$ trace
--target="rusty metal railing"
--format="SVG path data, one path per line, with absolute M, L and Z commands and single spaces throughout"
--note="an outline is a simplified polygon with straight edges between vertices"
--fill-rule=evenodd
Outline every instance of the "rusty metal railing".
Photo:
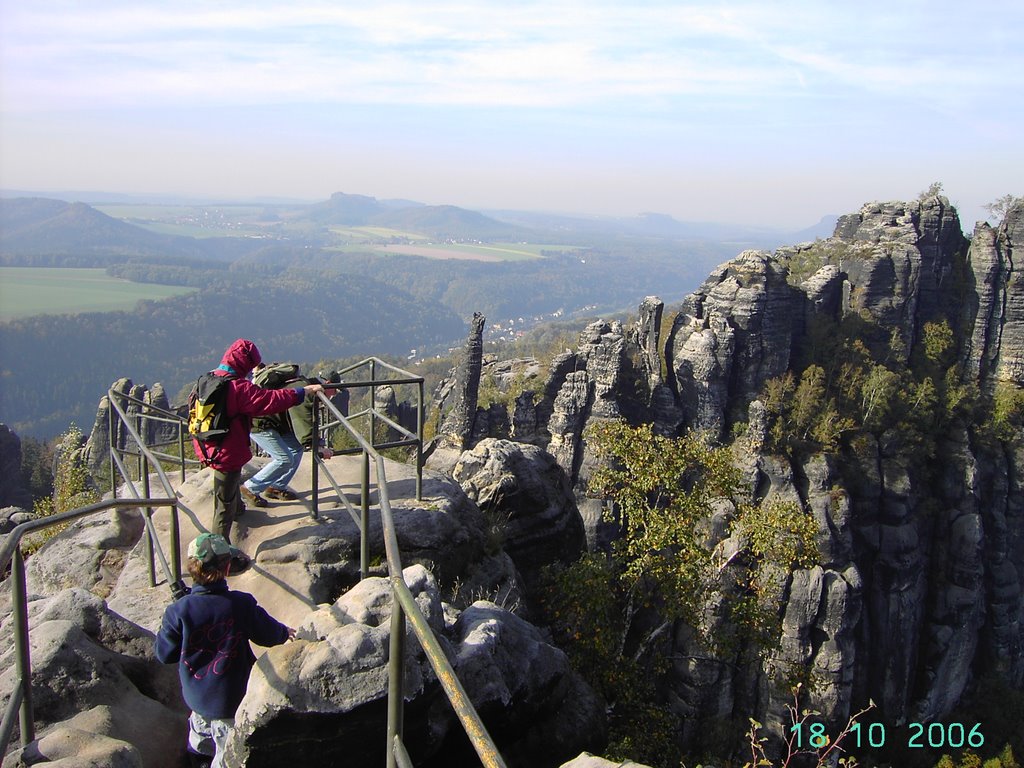
M 122 487 L 134 499 L 147 499 L 151 493 L 151 474 L 155 472 L 166 497 L 177 497 L 162 462 L 169 462 L 179 467 L 181 480 L 185 479 L 187 467 L 199 467 L 199 461 L 185 457 L 185 421 L 175 412 L 164 410 L 111 388 L 108 392 L 110 477 L 112 493 L 115 497 L 118 489 L 118 474 L 123 483 Z M 178 595 L 184 590 L 181 580 L 179 508 L 183 507 L 180 499 L 171 511 L 169 548 L 172 562 L 168 565 L 152 522 L 152 506 L 145 507 L 143 518 L 146 524 L 147 538 L 147 552 L 150 586 L 156 586 L 155 557 L 159 559 L 173 594 Z M 154 443 L 145 439 L 148 425 L 154 423 L 172 423 L 176 439 L 162 443 Z M 179 446 L 177 455 L 162 452 L 156 449 L 171 444 Z M 128 460 L 135 457 L 137 479 L 130 470 Z M 142 490 L 137 489 L 136 482 L 141 482 Z
M 16 714 L 19 722 L 21 743 L 25 747 L 35 739 L 35 726 L 32 706 L 31 673 L 25 568 L 21 542 L 25 535 L 113 509 L 134 509 L 145 505 L 149 508 L 167 506 L 175 508 L 179 500 L 173 494 L 170 498 L 113 499 L 19 524 L 6 537 L 0 550 L 0 574 L 6 573 L 7 567 L 11 566 L 12 607 L 15 660 L 17 681 L 0 724 L 0 753 L 5 753 L 13 731 Z
M 412 768 L 413 763 L 403 742 L 404 718 L 404 661 L 407 620 L 424 652 L 471 743 L 485 768 L 505 768 L 504 761 L 457 676 L 441 645 L 405 582 L 390 500 L 384 458 L 378 450 L 399 445 L 416 444 L 416 499 L 422 499 L 423 379 L 392 368 L 409 378 L 401 383 L 418 383 L 420 396 L 417 418 L 417 434 L 413 434 L 388 419 L 388 425 L 406 435 L 403 440 L 374 444 L 375 418 L 371 395 L 369 440 L 357 430 L 349 419 L 367 414 L 363 411 L 348 418 L 342 414 L 326 394 L 320 393 L 314 403 L 313 457 L 314 465 L 312 494 L 314 514 L 317 515 L 319 490 L 317 467 L 326 473 L 333 487 L 359 527 L 361 544 L 361 574 L 364 579 L 369 572 L 369 462 L 374 462 L 379 509 L 382 525 L 389 581 L 393 597 L 390 633 L 387 738 L 387 768 Z M 318 442 L 322 427 L 343 427 L 357 443 L 363 456 L 363 468 L 361 488 L 362 505 L 358 515 L 324 464 L 318 452 Z M 354 383 L 350 386 L 377 386 L 371 367 L 371 382 Z M 327 411 L 328 418 L 321 425 L 321 413 Z
M 160 461 L 185 457 L 183 446 L 178 457 L 154 452 L 140 434 L 146 419 L 181 420 L 176 414 L 159 409 L 111 388 L 108 392 L 110 415 L 108 423 L 111 470 L 111 499 L 19 524 L 7 535 L 0 550 L 0 575 L 11 569 L 12 608 L 17 682 L 0 723 L 0 752 L 6 752 L 14 727 L 16 714 L 19 723 L 21 743 L 27 745 L 36 738 L 32 700 L 25 566 L 21 543 L 25 535 L 114 509 L 141 509 L 147 536 L 150 585 L 156 586 L 156 571 L 154 557 L 158 558 L 173 596 L 182 592 L 178 521 L 177 512 L 181 504 Z M 171 508 L 171 563 L 164 555 L 152 519 L 155 508 Z M 164 496 L 151 497 L 150 469 L 156 471 Z M 132 455 L 138 458 L 138 479 L 129 470 L 125 458 Z M 124 482 L 122 486 L 132 498 L 117 498 L 118 485 L 115 467 Z M 131 403 L 142 407 L 132 417 L 126 412 Z M 142 482 L 142 492 L 136 487 L 136 481 Z
M 370 407 L 350 416 L 343 415 L 327 396 L 320 392 L 314 402 L 313 458 L 313 515 L 318 515 L 319 474 L 322 470 L 361 528 L 361 574 L 365 579 L 369 570 L 369 537 L 370 461 L 374 463 L 389 580 L 394 601 L 391 620 L 387 733 L 387 768 L 412 768 L 413 763 L 403 741 L 404 699 L 404 659 L 407 621 L 485 768 L 506 768 L 503 760 L 404 579 L 388 489 L 384 458 L 378 451 L 398 447 L 415 447 L 416 499 L 422 498 L 424 383 L 421 379 L 373 357 L 340 372 L 346 373 L 369 365 L 370 380 L 338 384 L 340 389 L 370 388 Z M 178 509 L 182 507 L 160 460 L 178 462 L 183 480 L 188 466 L 199 464 L 185 458 L 182 420 L 177 414 L 162 410 L 113 389 L 109 390 L 111 484 L 116 495 L 118 473 L 132 499 L 113 499 L 18 525 L 0 546 L 0 574 L 11 564 L 12 601 L 18 681 L 0 723 L 0 753 L 5 752 L 18 717 L 22 745 L 28 745 L 35 737 L 31 690 L 31 669 L 24 561 L 20 546 L 22 538 L 29 533 L 112 509 L 142 509 L 149 541 L 151 587 L 155 584 L 154 552 L 158 557 L 173 591 L 181 584 Z M 358 516 L 318 452 L 320 436 L 338 427 L 347 430 L 359 447 L 339 452 L 363 454 L 362 503 Z M 381 413 L 373 406 L 378 385 L 417 385 L 417 426 L 415 434 Z M 142 437 L 147 419 L 177 422 L 179 451 L 177 456 L 153 450 Z M 152 520 L 153 508 L 171 507 L 171 565 L 163 555 Z M 403 435 L 398 440 L 375 441 L 378 422 Z M 150 498 L 150 474 L 155 471 L 167 497 Z M 369 422 L 369 440 L 361 434 L 351 420 L 366 417 Z M 376 379 L 378 364 L 399 376 L 394 379 Z M 136 457 L 138 479 L 129 470 L 127 458 Z M 129 404 L 142 406 L 134 414 L 127 413 Z M 141 494 L 135 482 L 142 481 Z

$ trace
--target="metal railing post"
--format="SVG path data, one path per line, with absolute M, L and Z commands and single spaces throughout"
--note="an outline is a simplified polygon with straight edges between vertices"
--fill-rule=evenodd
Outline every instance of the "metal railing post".
M 416 466 L 416 501 L 422 501 L 423 452 L 424 414 L 424 383 L 421 379 L 418 383 L 417 425 Z
M 376 429 L 376 366 L 375 361 L 371 358 L 370 367 L 370 402 L 369 407 L 370 437 L 369 442 L 375 449 L 377 440 Z
M 109 453 L 110 483 L 112 498 L 117 498 L 117 489 L 115 469 L 115 463 L 113 454 L 116 449 L 115 424 L 115 410 L 114 409 L 112 391 L 108 393 L 108 435 Z
M 360 546 L 360 567 L 361 579 L 369 577 L 369 520 L 370 498 L 370 456 L 367 451 L 363 451 L 361 511 L 360 527 L 361 531 Z
M 156 573 L 155 550 L 151 532 L 152 528 L 152 518 L 151 509 L 147 508 L 142 514 L 150 521 L 147 526 L 146 539 L 147 544 L 146 548 L 149 580 L 149 587 L 155 587 L 157 582 L 156 577 Z
M 152 539 L 151 528 L 147 525 L 147 546 L 150 582 L 151 587 L 156 587 L 156 571 L 154 555 L 154 543 Z M 143 498 L 150 498 L 150 489 L 148 460 L 140 450 L 138 463 L 143 486 Z M 143 510 L 143 514 L 151 520 L 154 512 L 153 507 L 147 507 Z M 136 428 L 138 432 L 138 425 Z
M 396 764 L 394 745 L 402 740 L 404 728 L 404 662 L 405 614 L 392 587 L 392 609 L 390 633 L 389 654 L 388 720 L 387 727 L 388 750 L 387 755 L 387 768 L 395 768 Z M 396 578 L 402 578 L 400 573 Z
M 179 422 L 177 426 L 178 431 L 179 451 L 180 464 L 181 482 L 184 483 L 186 479 L 185 450 L 184 426 L 183 422 Z
M 17 672 L 22 692 L 22 701 L 19 713 L 19 722 L 22 746 L 26 746 L 35 739 L 34 720 L 31 685 L 31 665 L 28 627 L 26 583 L 24 561 L 19 544 L 15 548 L 12 560 L 12 611 L 15 621 L 13 629 Z
M 311 481 L 312 485 L 311 494 L 312 509 L 311 514 L 314 519 L 319 519 L 319 433 L 321 413 L 319 397 L 313 397 L 311 445 L 311 458 L 312 462 L 311 473 Z

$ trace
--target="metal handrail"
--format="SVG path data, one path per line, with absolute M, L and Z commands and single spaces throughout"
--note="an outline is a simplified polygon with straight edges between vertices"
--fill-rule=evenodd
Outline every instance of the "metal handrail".
M 416 445 L 416 499 L 422 498 L 423 380 L 373 357 L 343 371 L 350 371 L 368 363 L 371 368 L 371 381 L 343 383 L 338 388 L 371 387 L 371 407 L 359 415 L 370 415 L 370 438 L 368 442 L 322 392 L 314 399 L 312 443 L 314 462 L 312 492 L 314 517 L 319 495 L 318 470 L 323 469 L 341 498 L 350 506 L 318 453 L 320 430 L 340 424 L 356 439 L 364 458 L 360 525 L 362 578 L 369 574 L 369 460 L 375 463 L 379 504 L 393 604 L 390 643 L 387 739 L 387 768 L 410 768 L 413 764 L 402 739 L 404 712 L 404 655 L 406 617 L 471 743 L 486 768 L 505 768 L 505 764 L 427 620 L 404 581 L 383 456 L 376 450 L 404 445 Z M 5 752 L 14 728 L 14 714 L 18 713 L 22 745 L 27 746 L 35 737 L 31 690 L 31 669 L 24 560 L 19 543 L 26 534 L 112 509 L 145 509 L 144 518 L 150 541 L 150 582 L 155 585 L 152 558 L 154 546 L 172 588 L 180 583 L 180 554 L 177 511 L 181 504 L 156 454 L 148 448 L 117 399 L 125 399 L 182 422 L 179 416 L 110 389 L 108 394 L 111 407 L 110 424 L 111 486 L 116 496 L 115 466 L 134 499 L 114 499 L 20 524 L 13 529 L 0 546 L 0 574 L 11 564 L 12 602 L 18 681 L 0 723 L 0 753 Z M 417 434 L 413 434 L 372 408 L 377 384 L 418 384 Z M 154 507 L 171 507 L 171 545 L 173 566 L 167 566 L 151 518 Z M 378 417 L 408 439 L 374 445 L 375 424 Z M 140 496 L 124 462 L 124 454 L 139 456 L 139 472 L 145 488 Z M 137 453 L 117 446 L 115 413 L 138 449 Z M 149 498 L 149 468 L 153 467 L 168 497 Z M 400 380 L 375 380 L 377 363 L 408 378 Z M 183 478 L 186 463 L 179 426 L 180 457 L 165 457 L 180 460 Z M 335 418 L 322 426 L 319 421 L 322 407 Z M 140 412 L 139 419 L 150 417 Z
M 111 388 L 108 392 L 108 401 L 110 405 L 109 440 L 109 449 L 111 464 L 111 493 L 116 498 L 118 486 L 113 471 L 114 465 L 118 469 L 128 491 L 135 500 L 150 497 L 150 468 L 154 469 L 165 494 L 169 497 L 176 498 L 176 494 L 161 463 L 149 448 L 136 427 L 131 424 L 128 414 L 119 402 L 118 397 L 138 403 L 179 421 L 179 441 L 182 445 L 181 454 L 181 473 L 184 480 L 186 463 L 183 446 L 182 428 L 183 420 L 176 414 L 149 405 Z M 147 549 L 150 587 L 156 586 L 154 555 L 158 557 L 168 583 L 176 596 L 180 590 L 181 580 L 180 542 L 180 529 L 178 517 L 179 501 L 171 510 L 169 549 L 171 553 L 171 565 L 168 565 L 152 522 L 152 508 L 147 506 L 143 518 L 147 532 Z M 138 470 L 143 484 L 141 495 L 124 463 L 124 453 L 138 456 L 139 465 Z M 118 426 L 114 418 L 115 413 L 137 449 L 130 451 L 117 445 Z M 139 424 L 149 416 L 140 411 L 137 417 Z
M 404 768 L 413 765 L 402 739 L 404 715 L 404 650 L 407 616 L 417 639 L 481 761 L 488 768 L 506 768 L 501 756 L 456 674 L 441 645 L 403 578 L 403 570 L 391 507 L 384 459 L 372 445 L 373 431 L 368 442 L 350 423 L 323 392 L 314 400 L 313 435 L 314 480 L 312 486 L 313 506 L 316 511 L 319 493 L 316 467 L 323 464 L 318 448 L 320 410 L 324 407 L 334 417 L 332 422 L 343 425 L 359 444 L 364 457 L 362 493 L 362 514 L 359 520 L 361 547 L 361 572 L 363 579 L 368 575 L 369 487 L 368 463 L 372 459 L 376 468 L 377 489 L 389 578 L 393 599 L 390 634 L 387 746 L 387 768 Z M 420 449 L 417 453 L 417 499 L 421 499 L 422 455 L 422 410 L 418 416 Z M 337 491 L 337 485 L 324 465 L 324 469 Z
M 120 446 L 117 439 L 119 434 L 114 416 L 115 411 L 127 428 L 129 416 L 125 409 L 116 404 L 117 399 L 140 407 L 138 412 L 134 414 L 136 422 L 135 438 L 141 430 L 143 422 L 154 422 L 175 425 L 177 434 L 175 440 L 171 441 L 150 443 L 140 439 L 136 444 L 144 447 L 149 453 L 148 459 L 157 458 L 178 464 L 182 483 L 186 479 L 186 467 L 198 467 L 202 464 L 196 459 L 187 457 L 185 448 L 187 441 L 186 420 L 177 412 L 165 409 L 118 391 L 111 387 L 108 391 L 108 401 L 113 407 L 109 413 L 108 427 L 109 447 L 111 452 L 110 475 L 111 486 L 115 488 L 115 452 L 122 460 L 126 456 L 135 456 L 142 463 L 142 452 L 132 449 L 131 445 Z M 178 449 L 177 455 L 159 452 L 153 448 L 175 444 Z
M 0 573 L 6 573 L 7 566 L 11 566 L 12 609 L 15 658 L 18 682 L 6 708 L 0 727 L 0 754 L 6 752 L 14 726 L 15 711 L 18 715 L 22 745 L 27 747 L 35 738 L 34 715 L 32 709 L 31 672 L 25 567 L 20 545 L 24 535 L 112 509 L 128 509 L 139 508 L 144 504 L 148 507 L 177 506 L 178 498 L 113 499 L 19 524 L 6 536 L 0 549 Z
M 141 509 L 148 538 L 150 585 L 156 586 L 154 554 L 158 557 L 173 595 L 177 595 L 181 585 L 179 534 L 177 512 L 180 502 L 157 456 L 150 450 L 120 403 L 119 398 L 142 405 L 145 410 L 137 415 L 138 423 L 147 418 L 172 419 L 180 421 L 180 417 L 110 388 L 108 392 L 109 412 L 109 449 L 111 465 L 111 499 L 20 524 L 7 535 L 0 550 L 0 573 L 6 573 L 7 566 L 11 565 L 12 613 L 15 621 L 14 640 L 18 682 L 0 722 L 0 751 L 6 752 L 14 726 L 14 712 L 18 713 L 22 745 L 27 746 L 36 737 L 32 702 L 25 564 L 20 544 L 25 535 L 113 509 Z M 171 507 L 171 565 L 167 563 L 152 521 L 153 509 L 164 506 Z M 144 490 L 139 492 L 124 462 L 125 454 L 137 455 Z M 153 499 L 150 489 L 150 466 L 155 468 L 165 496 Z M 114 470 L 116 466 L 132 499 L 116 499 L 118 485 Z M 116 444 L 121 426 L 137 449 L 121 448 Z M 161 415 L 152 417 L 148 410 Z

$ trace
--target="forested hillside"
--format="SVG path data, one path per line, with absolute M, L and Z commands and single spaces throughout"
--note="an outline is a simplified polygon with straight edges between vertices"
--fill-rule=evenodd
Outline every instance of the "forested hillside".
M 133 281 L 195 287 L 197 292 L 181 299 L 144 303 L 132 312 L 37 316 L 0 325 L 0 420 L 26 436 L 52 437 L 74 420 L 85 427 L 93 418 L 96 404 L 113 380 L 124 375 L 142 383 L 161 382 L 172 396 L 187 382 L 214 364 L 225 345 L 239 336 L 253 338 L 269 356 L 305 362 L 326 358 L 442 352 L 463 338 L 471 314 L 481 311 L 495 325 L 514 321 L 518 330 L 546 319 L 622 311 L 667 284 L 678 286 L 676 300 L 701 281 L 711 267 L 736 253 L 736 243 L 677 240 L 609 227 L 598 233 L 561 218 L 551 229 L 533 229 L 450 206 L 431 206 L 338 193 L 319 205 L 204 208 L 183 206 L 135 207 L 134 214 L 118 220 L 84 204 L 34 198 L 0 200 L 0 265 L 35 267 L 105 267 L 110 275 Z M 481 246 L 502 241 L 542 243 L 539 259 L 490 262 L 381 253 L 379 243 L 410 241 Z M 143 214 L 162 219 L 161 230 L 204 231 L 204 237 L 164 234 L 135 225 Z
M 464 325 L 454 313 L 367 278 L 290 275 L 270 282 L 249 278 L 226 282 L 179 299 L 143 303 L 134 311 L 40 316 L 0 325 L 0 347 L 3 351 L 0 420 L 22 435 L 53 436 L 73 421 L 87 429 L 95 414 L 96 404 L 115 378 L 126 376 L 140 382 L 161 382 L 172 395 L 201 373 L 215 366 L 228 343 L 241 336 L 255 340 L 268 358 L 308 361 L 331 355 L 342 357 L 373 349 L 382 354 L 406 354 L 411 345 L 438 344 L 464 334 Z

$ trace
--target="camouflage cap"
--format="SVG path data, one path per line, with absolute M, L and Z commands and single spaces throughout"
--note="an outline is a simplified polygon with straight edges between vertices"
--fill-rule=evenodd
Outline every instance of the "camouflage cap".
M 234 547 L 221 535 L 207 532 L 199 535 L 188 545 L 187 556 L 198 560 L 205 565 L 210 565 L 226 557 L 234 558 L 242 555 L 241 551 Z

